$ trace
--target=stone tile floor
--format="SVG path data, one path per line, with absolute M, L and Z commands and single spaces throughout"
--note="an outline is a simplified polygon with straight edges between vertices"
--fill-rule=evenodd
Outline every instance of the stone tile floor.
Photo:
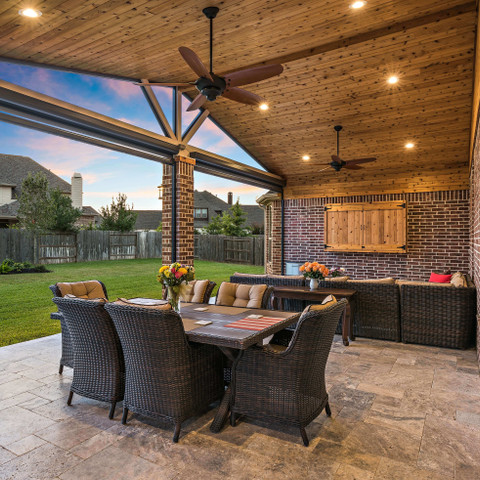
M 171 442 L 173 428 L 170 424 L 133 417 L 125 427 L 120 424 L 121 408 L 117 409 L 115 420 L 108 420 L 108 405 L 75 396 L 71 407 L 65 405 L 72 375 L 70 368 L 61 376 L 57 373 L 60 344 L 59 335 L 0 348 L 0 479 L 100 479 L 104 480 L 139 479 L 297 479 L 406 479 L 435 480 L 480 478 L 480 381 L 474 350 L 460 351 L 359 339 L 346 348 L 336 336 L 328 364 L 327 378 L 333 415 L 329 419 L 322 413 L 307 429 L 312 443 L 305 449 L 296 430 L 273 430 L 250 420 L 242 420 L 236 428 L 227 427 L 219 434 L 210 434 L 209 425 L 215 410 L 186 422 L 178 445 Z

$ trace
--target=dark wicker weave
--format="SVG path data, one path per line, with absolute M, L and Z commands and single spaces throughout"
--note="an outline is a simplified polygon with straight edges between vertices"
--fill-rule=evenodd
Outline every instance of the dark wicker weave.
M 210 281 L 209 282 L 205 291 L 205 292 L 202 303 L 208 304 L 212 293 L 216 285 L 216 282 Z M 166 288 L 163 288 L 162 294 L 162 298 L 166 301 L 167 297 L 168 292 Z
M 264 283 L 270 286 L 304 286 L 306 285 L 304 277 L 298 276 L 276 275 L 248 275 L 238 274 L 230 276 L 230 282 L 234 283 L 249 284 L 260 284 Z M 283 309 L 286 311 L 293 311 L 297 312 L 302 311 L 305 307 L 305 303 L 301 300 L 296 300 L 286 299 L 283 303 Z
M 165 417 L 175 424 L 174 442 L 178 441 L 181 425 L 183 421 L 207 408 L 212 403 L 224 394 L 223 377 L 223 356 L 218 348 L 210 345 L 189 344 L 185 335 L 182 321 L 179 315 L 172 311 L 149 309 L 109 303 L 105 307 L 112 317 L 122 343 L 126 367 L 126 385 L 122 423 L 126 423 L 129 410 L 149 417 Z
M 64 366 L 68 367 L 73 368 L 73 347 L 68 328 L 60 312 L 52 312 L 50 318 L 56 320 L 60 320 L 62 339 L 62 352 L 60 362 L 59 370 L 59 374 L 62 374 Z M 55 285 L 50 285 L 49 288 L 51 290 L 55 297 L 62 297 L 60 290 L 55 283 Z M 105 286 L 102 282 L 97 280 L 101 285 L 104 291 L 105 298 L 108 299 L 107 291 Z
M 119 339 L 112 321 L 102 302 L 80 299 L 54 297 L 53 301 L 57 304 L 67 326 L 72 341 L 74 356 L 73 380 L 71 385 L 69 398 L 67 403 L 70 405 L 74 393 L 97 400 L 111 403 L 109 418 L 113 418 L 116 402 L 123 400 L 125 381 L 125 370 L 122 350 Z
M 401 285 L 400 289 L 401 295 L 401 308 L 402 338 L 404 342 L 452 348 L 466 349 L 475 343 L 476 288 L 471 287 L 445 287 L 426 285 Z
M 325 409 L 328 416 L 331 414 L 325 384 L 325 368 L 337 324 L 347 304 L 347 300 L 343 299 L 334 305 L 321 310 L 304 313 L 298 323 L 290 344 L 287 349 L 279 353 L 274 352 L 271 347 L 253 347 L 246 350 L 233 367 L 231 418 L 231 423 L 234 427 L 236 416 L 241 414 L 262 419 L 275 424 L 288 425 L 299 427 L 305 447 L 309 442 L 304 428 Z
M 355 336 L 397 341 L 401 341 L 400 322 L 400 306 L 399 289 L 397 285 L 393 284 L 387 284 L 350 281 L 344 282 L 319 281 L 319 288 L 344 289 L 352 289 L 357 291 L 355 298 L 355 305 L 354 332 Z M 341 332 L 341 324 L 339 324 L 336 331 L 339 335 Z

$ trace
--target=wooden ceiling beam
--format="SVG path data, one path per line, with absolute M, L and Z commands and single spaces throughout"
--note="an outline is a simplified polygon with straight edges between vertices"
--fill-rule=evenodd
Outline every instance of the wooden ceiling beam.
M 323 44 L 316 47 L 306 49 L 273 58 L 266 61 L 254 63 L 246 66 L 239 67 L 238 70 L 251 68 L 263 65 L 280 64 L 284 64 L 333 51 L 343 48 L 381 38 L 390 35 L 426 25 L 469 12 L 476 11 L 476 0 L 465 3 L 461 5 L 446 9 L 420 17 L 414 18 L 369 31 L 360 33 L 352 36 Z

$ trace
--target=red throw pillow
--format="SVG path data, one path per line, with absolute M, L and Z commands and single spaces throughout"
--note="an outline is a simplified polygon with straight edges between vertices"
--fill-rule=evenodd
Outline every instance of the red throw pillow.
M 449 283 L 452 277 L 452 275 L 450 274 L 439 274 L 432 272 L 430 277 L 429 282 L 440 283 Z

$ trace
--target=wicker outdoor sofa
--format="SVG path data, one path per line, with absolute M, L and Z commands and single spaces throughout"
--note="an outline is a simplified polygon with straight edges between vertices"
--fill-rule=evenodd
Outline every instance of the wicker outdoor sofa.
M 473 346 L 475 339 L 476 305 L 476 287 L 466 287 L 442 286 L 426 282 L 411 282 L 387 283 L 349 280 L 344 282 L 321 281 L 318 287 L 334 289 L 353 289 L 357 291 L 354 324 L 354 335 L 363 337 L 452 348 L 463 349 Z M 265 283 L 269 285 L 307 286 L 302 276 L 254 275 L 236 274 L 230 277 L 230 282 L 245 283 Z M 286 310 L 301 311 L 306 302 L 292 301 L 283 305 Z M 337 334 L 341 333 L 340 324 L 337 328 Z

